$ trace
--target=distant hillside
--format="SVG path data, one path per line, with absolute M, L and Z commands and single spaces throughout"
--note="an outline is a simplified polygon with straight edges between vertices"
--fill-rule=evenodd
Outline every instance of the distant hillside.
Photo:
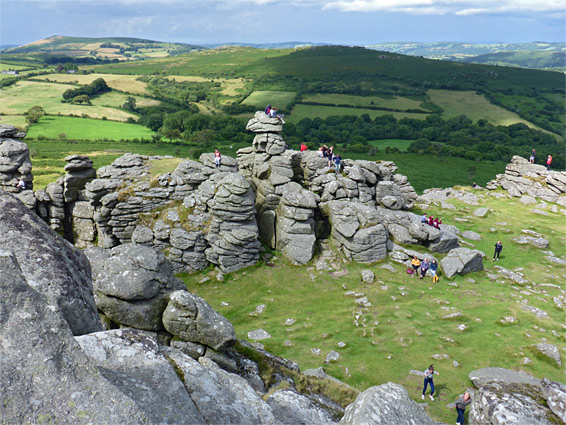
M 219 47 L 230 46 L 251 47 L 261 49 L 290 49 L 303 47 L 316 46 L 323 46 L 332 45 L 332 43 L 318 43 L 299 41 L 288 41 L 290 42 L 268 43 L 246 43 L 242 42 L 224 43 L 208 44 L 204 44 L 203 47 L 212 48 L 217 48 Z
M 506 66 L 511 66 L 535 69 L 542 69 L 566 72 L 566 52 L 532 51 L 517 51 L 515 52 L 501 52 L 488 54 L 462 59 L 462 62 Z
M 194 51 L 203 50 L 203 47 L 189 44 L 163 42 L 143 39 L 119 37 L 97 38 L 90 38 L 59 36 L 53 36 L 40 40 L 21 46 L 5 50 L 3 54 L 47 54 L 55 56 L 66 56 L 74 58 L 84 58 L 125 61 L 171 56 Z
M 448 42 L 421 43 L 417 42 L 387 42 L 364 46 L 369 49 L 384 51 L 434 59 L 453 60 L 463 60 L 470 62 L 516 66 L 537 69 L 553 69 L 564 68 L 564 60 L 556 66 L 547 66 L 547 62 L 537 59 L 541 57 L 552 56 L 553 53 L 564 53 L 566 49 L 566 43 L 550 43 L 542 42 L 520 43 L 470 43 Z M 521 53 L 521 61 L 515 58 L 511 61 L 507 61 L 504 56 L 492 61 L 477 60 L 473 59 L 484 55 L 499 54 L 504 52 L 516 54 Z

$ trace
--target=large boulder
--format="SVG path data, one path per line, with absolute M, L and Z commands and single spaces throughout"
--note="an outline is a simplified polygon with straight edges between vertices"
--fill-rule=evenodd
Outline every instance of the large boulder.
M 564 395 L 564 388 L 549 381 L 546 385 L 547 391 L 543 390 L 542 381 L 523 372 L 519 372 L 498 368 L 484 368 L 472 372 L 468 375 L 478 390 L 474 396 L 474 400 L 470 409 L 469 418 L 471 423 L 496 425 L 511 424 L 520 425 L 524 424 L 543 425 L 560 423 L 559 415 L 561 411 L 560 402 L 557 403 L 556 394 L 559 398 Z M 555 409 L 548 408 L 551 404 Z M 548 391 L 549 386 L 554 390 Z M 564 404 L 562 402 L 562 414 Z
M 265 424 L 280 425 L 279 421 L 275 417 L 270 406 L 264 402 L 244 378 L 221 369 L 210 359 L 202 357 L 197 361 L 177 350 L 163 347 L 164 352 L 175 367 L 193 401 L 208 424 Z
M 14 254 L 0 250 L 0 319 L 2 323 L 0 327 L 0 399 L 0 422 L 8 424 L 38 423 L 40 418 L 47 418 L 54 423 L 72 423 L 76 424 L 99 423 L 125 424 L 130 423 L 150 423 L 149 418 L 134 401 L 106 379 L 84 354 L 74 339 L 69 325 L 65 319 L 62 310 L 29 284 L 36 284 L 31 277 L 28 281 Z M 54 277 L 51 283 L 57 286 L 59 277 Z M 49 267 L 47 255 L 43 268 Z
M 433 420 L 425 413 L 424 409 L 415 403 L 409 396 L 408 392 L 402 386 L 391 382 L 378 386 L 370 387 L 358 396 L 355 401 L 346 408 L 344 416 L 339 424 L 350 425 L 381 425 L 437 425 L 437 422 Z
M 141 329 L 158 331 L 163 329 L 161 317 L 167 305 L 169 292 L 185 288 L 183 282 L 174 276 L 171 264 L 160 251 L 146 246 L 127 244 L 123 244 L 109 250 L 98 248 L 91 248 L 85 251 L 92 265 L 93 280 L 96 302 L 99 309 L 115 323 Z
M 203 299 L 186 291 L 180 290 L 172 293 L 169 298 L 169 303 L 163 314 L 163 323 L 165 327 L 169 332 L 185 341 L 190 342 L 203 344 L 212 348 L 217 351 L 222 350 L 231 346 L 236 342 L 236 335 L 233 327 L 230 322 L 218 313 Z
M 445 258 L 441 260 L 441 266 L 447 278 L 450 278 L 457 274 L 463 275 L 472 272 L 483 270 L 483 259 L 484 255 L 481 251 L 475 250 L 471 250 L 467 248 L 456 248 L 451 250 Z
M 44 295 L 59 308 L 74 334 L 78 335 L 103 330 L 98 316 L 92 291 L 91 270 L 89 262 L 84 254 L 49 228 L 47 224 L 15 198 L 6 192 L 0 190 L 0 248 L 13 252 L 21 268 L 25 279 L 38 291 Z
M 277 118 L 271 118 L 266 115 L 263 111 L 257 111 L 252 119 L 249 120 L 246 126 L 246 129 L 255 133 L 281 133 L 283 130 L 283 126 L 281 120 Z
M 276 418 L 284 425 L 307 424 L 318 425 L 327 425 L 339 422 L 335 420 L 336 414 L 332 415 L 328 408 L 324 408 L 316 401 L 291 389 L 284 389 L 276 391 L 267 398 L 267 402 L 271 407 Z
M 207 424 L 180 380 L 175 369 L 161 351 L 156 338 L 155 334 L 133 329 L 103 331 L 75 338 L 83 351 L 99 369 L 101 374 L 111 383 L 136 402 L 139 407 L 150 419 L 153 424 Z

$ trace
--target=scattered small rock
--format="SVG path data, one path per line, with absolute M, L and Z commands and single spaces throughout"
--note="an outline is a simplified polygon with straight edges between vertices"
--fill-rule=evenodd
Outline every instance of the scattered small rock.
M 544 355 L 553 360 L 557 363 L 560 368 L 562 365 L 559 349 L 556 345 L 547 343 L 540 343 L 533 346 Z
M 374 282 L 375 278 L 375 277 L 374 273 L 370 270 L 369 269 L 365 269 L 361 271 L 361 276 L 363 281 L 366 282 L 370 283 Z
M 320 356 L 321 354 L 321 349 L 316 348 L 312 348 L 311 351 L 314 355 Z
M 248 333 L 248 338 L 251 340 L 255 340 L 257 341 L 271 338 L 271 335 L 266 331 L 262 329 L 258 329 Z
M 473 215 L 481 218 L 485 217 L 489 213 L 489 209 L 484 207 L 480 207 L 473 212 Z
M 340 354 L 337 352 L 333 350 L 327 354 L 325 361 L 325 363 L 330 363 L 338 361 L 340 357 Z
M 546 212 L 539 209 L 533 209 L 532 211 L 533 213 L 545 216 L 546 216 L 550 215 Z
M 477 233 L 472 231 L 464 231 L 462 234 L 463 237 L 470 240 L 477 241 L 481 240 L 481 236 Z
M 466 330 L 468 327 L 468 325 L 464 324 L 460 324 L 456 326 L 459 331 L 463 331 Z
M 291 318 L 287 318 L 285 322 L 285 323 L 286 326 L 290 326 L 294 324 L 296 321 L 296 320 Z

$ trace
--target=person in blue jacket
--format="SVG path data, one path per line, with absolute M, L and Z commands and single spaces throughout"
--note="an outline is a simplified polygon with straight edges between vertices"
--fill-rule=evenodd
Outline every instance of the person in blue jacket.
M 437 273 L 438 268 L 438 264 L 436 260 L 434 259 L 433 259 L 430 264 L 430 268 L 429 269 L 433 279 L 433 283 L 437 282 L 439 279 Z

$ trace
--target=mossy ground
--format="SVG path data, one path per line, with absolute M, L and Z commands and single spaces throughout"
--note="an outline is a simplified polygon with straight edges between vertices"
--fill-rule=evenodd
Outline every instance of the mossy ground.
M 437 420 L 453 421 L 455 413 L 445 406 L 471 385 L 468 373 L 478 368 L 495 366 L 525 371 L 536 376 L 564 382 L 563 369 L 533 352 L 530 346 L 543 341 L 559 345 L 564 363 L 564 311 L 557 308 L 551 298 L 561 293 L 557 288 L 537 286 L 543 283 L 564 286 L 565 268 L 546 259 L 547 254 L 533 247 L 515 244 L 511 239 L 525 229 L 537 231 L 550 241 L 550 249 L 558 256 L 564 255 L 566 218 L 562 214 L 550 212 L 551 203 L 546 206 L 549 217 L 532 213 L 533 206 L 525 206 L 515 198 L 496 199 L 484 191 L 473 191 L 484 196 L 477 205 L 468 205 L 456 200 L 449 201 L 458 209 L 429 208 L 426 212 L 442 215 L 444 223 L 457 225 L 461 231 L 472 230 L 482 235 L 482 241 L 468 241 L 487 254 L 484 260 L 485 271 L 448 279 L 441 275 L 438 283 L 411 277 L 405 273 L 405 267 L 386 260 L 370 266 L 335 259 L 334 268 L 347 270 L 347 276 L 335 277 L 328 271 L 316 271 L 314 263 L 303 267 L 290 265 L 278 254 L 253 267 L 226 275 L 222 282 L 216 281 L 214 271 L 210 269 L 194 275 L 182 275 L 190 291 L 202 297 L 233 323 L 239 338 L 246 339 L 248 331 L 263 328 L 273 336 L 262 342 L 270 352 L 298 362 L 302 370 L 323 366 L 327 373 L 360 390 L 391 381 L 402 384 L 416 402 L 421 402 L 422 378 L 408 374 L 411 369 L 423 370 L 432 362 L 440 374 L 435 380 L 437 398 L 433 403 L 427 399 L 430 414 Z M 495 273 L 494 264 L 520 272 L 532 283 L 522 287 L 504 279 L 490 280 L 486 272 Z M 547 312 L 550 319 L 539 319 L 519 306 L 522 300 Z M 364 293 L 371 305 L 366 310 L 357 305 L 354 297 L 343 295 L 348 291 Z M 499 263 L 492 263 L 493 246 L 498 239 L 503 241 L 504 249 Z M 369 284 L 361 281 L 360 272 L 367 267 L 376 274 L 376 282 Z M 332 350 L 338 351 L 341 357 L 335 364 L 325 364 L 325 356 Z M 493 210 L 484 218 L 474 217 L 473 211 L 482 205 Z M 499 320 L 507 316 L 517 317 L 518 323 L 503 325 Z M 260 303 L 267 306 L 262 314 L 250 315 Z M 394 273 L 380 267 L 388 262 L 398 270 Z M 447 320 L 442 317 L 460 311 L 461 317 Z M 447 359 L 434 360 L 434 354 L 447 354 Z M 284 325 L 288 317 L 297 321 L 291 326 Z M 455 217 L 466 218 L 469 222 L 457 223 Z M 459 323 L 468 325 L 464 331 L 458 330 Z M 322 350 L 320 355 L 313 354 L 314 347 Z M 207 274 L 211 280 L 200 283 Z M 526 356 L 532 362 L 523 364 Z M 347 345 L 338 348 L 339 341 Z

